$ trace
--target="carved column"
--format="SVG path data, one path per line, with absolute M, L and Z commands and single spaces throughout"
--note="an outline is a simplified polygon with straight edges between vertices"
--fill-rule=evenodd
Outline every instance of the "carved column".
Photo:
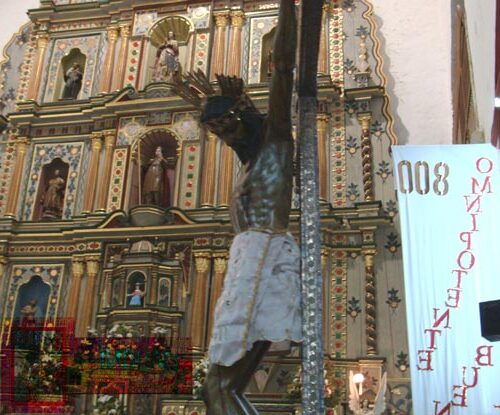
M 70 289 L 67 302 L 67 309 L 66 313 L 68 318 L 76 318 L 78 311 L 79 302 L 81 286 L 81 282 L 84 272 L 84 263 L 82 259 L 74 259 L 72 263 L 72 275 Z
M 47 32 L 42 32 L 37 35 L 37 48 L 38 52 L 33 66 L 32 71 L 33 76 L 28 90 L 28 99 L 33 100 L 37 99 L 38 94 L 43 73 L 43 65 L 49 41 L 49 36 Z
M 0 290 L 2 286 L 3 277 L 5 272 L 6 266 L 8 262 L 7 258 L 3 256 L 0 256 Z
M 195 257 L 196 278 L 194 288 L 192 294 L 192 310 L 190 326 L 191 345 L 194 351 L 203 351 L 205 348 L 205 334 L 204 329 L 206 317 L 206 296 L 207 286 L 210 264 L 210 254 L 207 252 L 194 253 Z
M 327 16 L 330 10 L 330 6 L 326 3 L 323 7 L 323 13 L 322 17 L 319 49 L 318 60 L 318 73 L 324 75 L 328 75 L 328 64 L 326 35 L 328 32 L 327 26 L 328 22 Z
M 226 207 L 230 204 L 233 186 L 233 175 L 234 157 L 234 153 L 232 149 L 224 143 L 221 143 L 220 171 L 219 174 L 218 201 L 218 205 L 221 206 Z
M 113 83 L 113 90 L 119 90 L 123 88 L 124 84 L 125 68 L 126 70 L 127 63 L 128 45 L 131 31 L 130 26 L 127 22 L 127 24 L 122 24 L 119 26 L 121 39 L 121 44 L 116 67 L 116 72 L 114 76 Z
M 228 54 L 228 75 L 240 77 L 241 73 L 241 51 L 242 29 L 245 21 L 245 17 L 244 12 L 240 10 L 232 11 L 230 16 L 231 24 L 230 44 Z
M 113 26 L 107 28 L 108 42 L 108 48 L 106 54 L 102 75 L 101 86 L 101 92 L 106 93 L 110 92 L 111 84 L 112 77 L 114 69 L 114 62 L 116 43 L 118 35 L 118 28 Z
M 15 218 L 17 211 L 17 203 L 19 195 L 19 190 L 21 185 L 22 177 L 23 172 L 26 153 L 29 147 L 29 142 L 28 138 L 19 138 L 16 142 L 16 158 L 15 165 L 9 192 L 8 197 L 5 216 Z
M 209 312 L 209 321 L 207 334 L 211 337 L 212 327 L 213 325 L 215 308 L 217 301 L 221 294 L 223 286 L 225 273 L 227 266 L 227 254 L 217 254 L 214 257 L 214 275 L 212 281 L 210 301 Z
M 215 179 L 216 165 L 216 159 L 217 137 L 212 133 L 207 131 L 207 140 L 204 158 L 204 167 L 203 169 L 204 173 L 202 178 L 201 201 L 201 207 L 209 207 L 214 206 Z
M 318 114 L 317 119 L 318 147 L 319 175 L 319 188 L 320 200 L 324 202 L 328 201 L 328 190 L 327 188 L 329 171 L 328 166 L 328 151 L 327 153 L 328 127 L 329 117 L 325 114 Z
M 102 147 L 102 139 L 103 135 L 102 132 L 97 132 L 92 134 L 91 141 L 91 152 L 89 169 L 87 177 L 88 177 L 85 189 L 84 202 L 83 213 L 88 213 L 93 211 L 95 197 L 97 185 L 98 169 L 99 168 L 100 154 Z
M 323 326 L 323 341 L 324 353 L 328 353 L 329 349 L 328 323 L 331 319 L 329 315 L 328 305 L 329 289 L 330 285 L 328 279 L 329 279 L 328 260 L 330 255 L 330 251 L 326 248 L 321 248 L 321 264 L 323 284 L 322 302 L 323 318 L 324 323 Z
M 362 113 L 358 113 L 358 119 L 361 125 L 362 130 L 361 147 L 363 177 L 364 197 L 365 201 L 374 201 L 373 184 L 372 161 L 372 147 L 370 137 L 370 130 L 372 115 L 370 112 L 364 112 Z
M 92 323 L 93 307 L 94 309 L 97 281 L 97 277 L 99 270 L 99 262 L 98 258 L 91 257 L 86 260 L 87 272 L 87 282 L 84 297 L 84 301 L 81 314 L 78 321 L 79 325 L 77 331 L 77 335 L 81 337 L 85 336 Z
M 377 343 L 376 320 L 376 283 L 374 267 L 374 261 L 376 253 L 377 253 L 375 249 L 363 249 L 363 254 L 365 270 L 365 315 L 366 332 L 367 356 L 373 356 L 377 355 Z
M 104 291 L 102 295 L 101 304 L 101 306 L 103 309 L 111 306 L 112 284 L 112 274 L 113 273 L 109 272 L 104 275 Z
M 104 162 L 101 175 L 101 186 L 99 189 L 97 204 L 97 211 L 104 212 L 106 211 L 106 206 L 109 189 L 110 180 L 112 165 L 115 144 L 116 138 L 116 130 L 104 130 L 105 144 L 105 151 Z
M 227 31 L 229 13 L 226 11 L 214 13 L 214 17 L 216 26 L 214 39 L 214 43 L 212 55 L 211 72 L 210 79 L 215 79 L 215 75 L 224 73 L 225 55 L 226 29 Z

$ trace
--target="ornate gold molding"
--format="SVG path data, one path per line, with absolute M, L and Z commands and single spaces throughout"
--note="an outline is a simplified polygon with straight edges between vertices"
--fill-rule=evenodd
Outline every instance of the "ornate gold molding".
M 369 356 L 374 356 L 378 354 L 377 348 L 376 313 L 376 282 L 374 270 L 374 262 L 377 251 L 371 248 L 361 250 L 364 258 L 365 272 L 365 316 L 366 332 L 367 354 Z
M 372 117 L 372 112 L 360 112 L 358 115 L 358 120 L 362 128 L 361 147 L 362 163 L 363 175 L 364 197 L 365 201 L 374 201 L 373 184 L 372 161 L 372 148 L 370 136 L 370 129 Z

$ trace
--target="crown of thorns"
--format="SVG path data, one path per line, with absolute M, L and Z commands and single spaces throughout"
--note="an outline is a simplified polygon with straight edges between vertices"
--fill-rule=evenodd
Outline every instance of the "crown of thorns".
M 176 88 L 178 95 L 198 109 L 202 110 L 207 98 L 215 96 L 223 96 L 231 98 L 235 101 L 234 106 L 227 111 L 229 112 L 241 112 L 250 110 L 257 112 L 257 110 L 246 92 L 244 82 L 241 78 L 234 76 L 216 75 L 217 83 L 219 91 L 212 85 L 206 75 L 201 69 L 196 72 L 189 72 L 183 75 L 183 81 L 176 83 Z

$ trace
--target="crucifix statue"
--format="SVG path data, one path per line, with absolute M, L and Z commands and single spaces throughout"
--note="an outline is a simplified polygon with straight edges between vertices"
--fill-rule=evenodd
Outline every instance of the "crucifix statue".
M 302 341 L 302 321 L 300 275 L 300 251 L 296 242 L 288 230 L 293 182 L 293 165 L 294 149 L 291 110 L 297 42 L 297 20 L 294 0 L 281 0 L 273 54 L 273 73 L 270 82 L 268 113 L 264 116 L 256 109 L 245 92 L 242 79 L 217 75 L 220 92 L 216 93 L 207 78 L 201 71 L 186 74 L 184 83 L 176 85 L 178 94 L 201 110 L 201 123 L 235 152 L 242 164 L 242 172 L 234 191 L 230 209 L 232 222 L 236 235 L 231 246 L 229 262 L 222 293 L 217 303 L 209 350 L 210 363 L 202 394 L 207 407 L 207 415 L 245 415 L 258 413 L 243 393 L 265 354 L 271 347 L 276 352 L 289 352 L 290 342 Z

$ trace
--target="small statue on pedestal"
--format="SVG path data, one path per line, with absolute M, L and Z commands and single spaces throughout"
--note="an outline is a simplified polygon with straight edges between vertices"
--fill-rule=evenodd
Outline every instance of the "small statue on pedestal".
M 49 180 L 48 186 L 45 194 L 43 200 L 43 219 L 60 219 L 62 216 L 62 212 L 64 197 L 65 183 L 64 179 L 60 176 L 60 170 L 55 170 L 53 178 Z
M 158 48 L 154 69 L 153 80 L 156 82 L 173 82 L 180 75 L 179 48 L 174 31 L 169 31 L 166 39 L 163 45 Z
M 83 73 L 79 64 L 75 62 L 71 68 L 64 74 L 64 81 L 65 83 L 62 96 L 62 99 L 77 99 L 79 93 L 82 86 Z
M 162 148 L 157 146 L 155 153 L 155 157 L 151 159 L 145 175 L 143 187 L 142 191 L 143 203 L 158 206 L 162 206 L 162 194 L 165 193 L 168 195 L 168 180 L 165 174 L 167 163 L 163 156 Z

